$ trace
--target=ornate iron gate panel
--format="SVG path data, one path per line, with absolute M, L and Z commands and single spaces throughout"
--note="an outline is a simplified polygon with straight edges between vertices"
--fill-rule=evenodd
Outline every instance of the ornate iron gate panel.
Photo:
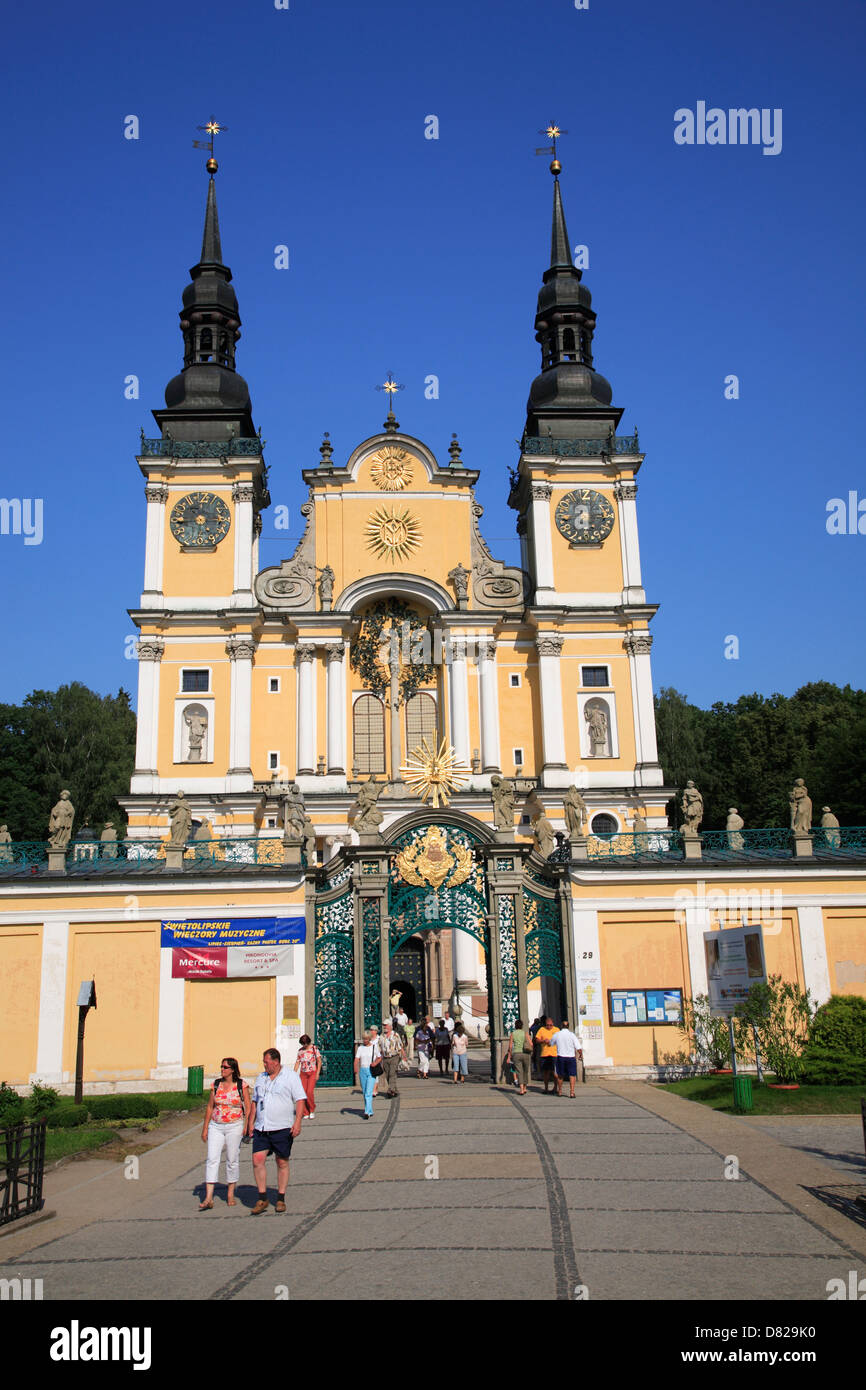
M 354 991 L 355 977 L 353 953 L 354 935 L 354 892 L 350 889 L 330 902 L 315 904 L 315 1040 L 323 1054 L 324 1064 L 319 1084 L 323 1086 L 351 1085 L 353 1078 L 354 1046 Z
M 525 940 L 527 984 L 542 976 L 551 977 L 563 986 L 564 980 L 561 933 L 562 927 L 559 903 L 555 898 L 542 897 L 524 888 L 524 921 L 526 932 Z
M 517 962 L 517 942 L 514 897 L 502 895 L 498 900 L 498 943 L 501 980 L 502 1008 L 502 1025 L 504 1033 L 509 1033 L 513 1029 L 520 1014 L 519 990 Z
M 380 902 L 378 898 L 362 898 L 362 942 L 364 985 L 364 1005 L 363 1016 L 365 1029 L 381 1023 L 381 925 Z

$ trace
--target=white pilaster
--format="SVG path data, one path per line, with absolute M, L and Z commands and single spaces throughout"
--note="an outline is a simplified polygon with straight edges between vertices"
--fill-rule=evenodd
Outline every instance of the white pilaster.
M 131 782 L 131 793 L 154 791 L 158 777 L 158 722 L 160 675 L 160 664 L 164 650 L 164 639 L 160 637 L 147 637 L 137 643 L 137 652 L 139 665 L 135 768 Z
M 252 483 L 235 483 L 232 488 L 232 498 L 234 506 L 234 589 L 231 607 L 250 607 L 254 601 L 252 590 L 253 574 L 253 505 L 254 491 Z
M 171 1078 L 182 1075 L 183 1054 L 184 1006 L 184 980 L 172 978 L 172 949 L 160 947 L 160 980 L 157 1051 L 157 1063 L 152 1079 Z
M 145 492 L 147 501 L 145 551 L 144 585 L 140 606 L 144 608 L 160 608 L 164 607 L 163 576 L 165 525 L 165 509 L 169 491 L 166 483 L 146 483 Z
M 818 906 L 799 906 L 797 910 L 799 931 L 804 974 L 804 987 L 810 991 L 813 1001 L 820 1006 L 831 997 L 831 988 L 822 908 Z
M 316 770 L 316 649 L 314 643 L 302 642 L 297 644 L 295 657 L 298 674 L 297 699 L 297 771 L 299 775 L 313 775 Z
M 254 788 L 251 766 L 252 663 L 256 644 L 251 640 L 238 635 L 227 640 L 226 649 L 231 661 L 230 752 L 230 763 L 226 780 L 226 789 L 230 791 L 250 791 Z
M 451 662 L 449 675 L 451 727 L 451 742 L 458 760 L 466 766 L 470 764 L 469 733 L 468 679 L 465 641 L 454 639 L 451 644 Z
M 550 505 L 552 494 L 552 485 L 545 483 L 532 483 L 531 491 L 530 517 L 531 521 L 532 571 L 535 582 L 536 601 L 549 601 L 555 590 Z
M 478 642 L 482 772 L 500 772 L 501 767 L 498 687 L 496 665 L 496 643 L 493 637 L 481 637 Z
M 478 960 L 477 943 L 473 937 L 459 928 L 453 928 L 452 948 L 455 976 L 455 988 L 459 985 L 464 986 L 464 992 L 468 993 L 467 986 L 477 988 L 478 980 Z
M 694 999 L 700 994 L 708 994 L 708 983 L 704 933 L 715 929 L 706 900 L 706 884 L 699 880 L 697 887 L 697 898 L 692 900 L 691 890 L 682 890 L 683 911 L 685 912 L 690 985 L 683 991 Z
M 574 958 L 576 965 L 576 981 L 578 1016 L 572 1023 L 573 1030 L 583 1037 L 584 1064 L 588 1066 L 613 1066 L 613 1060 L 607 1053 L 606 1031 L 608 1027 L 606 997 L 602 994 L 600 943 L 597 909 L 579 907 L 574 901 L 572 907 Z M 600 1023 L 602 1038 L 588 1038 L 584 1029 L 592 1026 L 594 1031 Z
M 636 500 L 637 484 L 629 480 L 616 483 L 614 487 L 614 495 L 617 502 L 623 571 L 623 588 L 622 599 L 623 603 L 644 603 L 646 599 L 642 583 L 637 521 Z
M 345 644 L 341 641 L 326 645 L 327 678 L 327 774 L 346 775 L 346 719 Z
M 566 762 L 560 658 L 564 639 L 562 633 L 540 633 L 536 639 L 539 664 L 539 684 L 541 704 L 543 751 L 542 785 L 552 787 L 570 785 L 572 778 Z
M 663 777 L 658 758 L 650 653 L 653 639 L 649 632 L 627 633 L 622 642 L 629 658 L 629 671 L 632 693 L 636 747 L 635 783 L 639 786 L 662 785 Z
M 68 921 L 51 920 L 43 923 L 41 973 L 36 1071 L 29 1080 L 55 1085 L 63 1083 L 63 1047 L 68 956 Z

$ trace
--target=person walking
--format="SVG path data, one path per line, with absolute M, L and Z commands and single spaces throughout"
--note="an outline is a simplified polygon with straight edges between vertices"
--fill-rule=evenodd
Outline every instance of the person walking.
M 568 1076 L 570 1087 L 570 1098 L 575 1098 L 575 1088 L 577 1068 L 577 1060 L 582 1051 L 582 1039 L 568 1028 L 568 1020 L 563 1020 L 561 1027 L 555 1034 L 553 1041 L 556 1052 L 555 1068 L 556 1074 L 556 1091 L 558 1096 L 562 1095 L 563 1080 Z
M 447 1075 L 449 1056 L 451 1049 L 451 1035 L 445 1024 L 444 1019 L 439 1019 L 434 1035 L 434 1041 L 435 1057 L 438 1063 L 440 1075 Z
M 275 1155 L 277 1170 L 277 1197 L 275 1212 L 286 1212 L 285 1196 L 289 1177 L 289 1159 L 293 1143 L 300 1133 L 307 1098 L 302 1084 L 295 1072 L 282 1068 L 280 1052 L 273 1047 L 263 1053 L 264 1069 L 255 1082 L 253 1093 L 254 1104 L 247 1122 L 247 1132 L 253 1135 L 253 1173 L 260 1198 L 251 1210 L 251 1215 L 259 1215 L 268 1209 L 266 1161 L 271 1152 Z
M 202 1139 L 207 1145 L 207 1157 L 205 1177 L 205 1196 L 199 1207 L 200 1211 L 213 1209 L 214 1186 L 218 1176 L 220 1159 L 224 1146 L 226 1155 L 227 1206 L 236 1206 L 235 1189 L 239 1176 L 239 1157 L 241 1140 L 248 1122 L 252 1105 L 249 1088 L 241 1079 L 237 1059 L 225 1057 L 220 1065 L 220 1077 L 213 1082 L 203 1123 Z
M 379 1030 L 378 1025 L 371 1025 L 370 1031 L 372 1036 L 372 1041 L 381 1052 Z M 373 1076 L 373 1098 L 377 1097 L 380 1072 Z M 381 1065 L 381 1055 L 378 1060 Z
M 468 1036 L 461 1020 L 455 1024 L 451 1045 L 452 1056 L 453 1078 L 454 1084 L 465 1083 L 468 1073 Z
M 407 1058 L 410 1063 L 415 1060 L 414 1038 L 416 1027 L 413 1020 L 410 1017 L 404 1029 L 407 1049 Z
M 365 1108 L 364 1119 L 372 1118 L 373 1112 L 374 1082 L 376 1078 L 372 1074 L 373 1065 L 381 1064 L 381 1052 L 379 1044 L 374 1038 L 373 1031 L 368 1029 L 363 1032 L 362 1041 L 355 1050 L 354 1069 L 357 1082 L 363 1094 Z
M 415 1030 L 415 1046 L 418 1058 L 418 1077 L 426 1079 L 429 1075 L 430 1058 L 433 1051 L 435 1034 L 426 1015 L 421 1024 Z
M 537 1040 L 537 1035 L 538 1029 L 543 1027 L 545 1022 L 544 1014 L 540 1014 L 533 1022 L 530 1026 L 529 1031 L 533 1045 L 533 1049 L 531 1054 L 531 1074 L 534 1079 L 539 1079 L 540 1071 L 540 1045 Z
M 385 1074 L 389 1100 L 399 1094 L 397 1090 L 397 1072 L 401 1062 L 406 1060 L 406 1050 L 403 1045 L 403 1041 L 390 1019 L 386 1018 L 382 1025 L 384 1032 L 379 1046 L 382 1053 L 382 1064 Z
M 554 1027 L 552 1018 L 548 1017 L 544 1020 L 544 1026 L 539 1028 L 536 1033 L 536 1042 L 541 1046 L 541 1071 L 544 1090 L 545 1094 L 549 1093 L 551 1083 L 555 1083 L 555 1063 L 557 1054 L 553 1039 L 559 1030 Z
M 306 1103 L 305 1120 L 314 1118 L 316 1109 L 314 1096 L 315 1088 L 322 1070 L 323 1058 L 318 1048 L 307 1034 L 303 1034 L 299 1040 L 299 1050 L 294 1069 L 299 1075 L 306 1095 Z
M 523 1095 L 527 1094 L 533 1042 L 528 1030 L 524 1029 L 522 1020 L 518 1018 L 509 1036 L 506 1060 L 514 1066 L 515 1080 L 519 1087 L 519 1094 Z

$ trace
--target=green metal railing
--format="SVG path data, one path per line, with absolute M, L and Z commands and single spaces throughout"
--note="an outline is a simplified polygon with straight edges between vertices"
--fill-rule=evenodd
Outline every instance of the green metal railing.
M 866 827 L 849 827 L 829 828 L 817 827 L 812 830 L 813 842 L 813 853 L 843 857 L 866 857 Z
M 640 452 L 637 429 L 632 436 L 577 439 L 564 438 L 556 439 L 551 437 L 529 438 L 524 440 L 523 453 L 530 455 L 556 455 L 570 457 L 588 457 L 606 454 L 636 454 Z
M 257 437 L 237 437 L 219 441 L 187 441 L 170 438 L 146 438 L 142 430 L 140 444 L 140 457 L 201 458 L 247 457 L 261 455 L 265 441 Z
M 789 829 L 779 827 L 737 831 L 707 831 L 700 834 L 703 857 L 735 860 L 782 859 L 793 857 L 792 837 Z
M 154 839 L 125 839 L 110 843 L 95 841 L 72 841 L 65 852 L 65 871 L 71 874 L 102 874 L 164 870 L 167 841 Z M 283 841 L 277 837 L 236 837 L 238 838 L 189 842 L 184 847 L 183 870 L 210 869 L 220 867 L 283 866 Z M 0 876 L 18 876 L 47 871 L 49 846 L 46 842 L 13 842 L 0 845 Z
M 13 842 L 0 845 L 0 875 L 7 873 L 36 872 L 41 868 L 47 868 L 48 845 L 44 842 Z
M 625 833 L 608 836 L 591 835 L 587 837 L 587 857 L 603 859 L 624 858 L 646 862 L 655 862 L 682 857 L 682 843 L 680 833 L 673 828 L 649 832 Z

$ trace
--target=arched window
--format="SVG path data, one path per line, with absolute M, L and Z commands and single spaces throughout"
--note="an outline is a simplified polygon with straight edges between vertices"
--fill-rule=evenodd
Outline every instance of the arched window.
M 562 340 L 563 353 L 566 355 L 567 360 L 573 359 L 575 352 L 575 338 L 574 331 L 570 328 L 566 328 L 563 333 Z
M 593 835 L 605 838 L 609 838 L 619 833 L 619 826 L 616 818 L 607 813 L 600 813 L 592 817 L 590 828 Z
M 212 332 L 208 327 L 201 331 L 199 347 L 199 360 L 203 362 L 209 361 L 212 353 Z
M 358 774 L 385 773 L 385 721 L 383 704 L 377 697 L 370 695 L 362 695 L 355 702 L 353 710 L 353 766 L 357 766 Z
M 433 697 L 426 693 L 419 693 L 409 699 L 406 705 L 406 747 L 407 755 L 415 750 L 425 737 L 430 748 L 438 742 L 438 730 L 436 704 Z

